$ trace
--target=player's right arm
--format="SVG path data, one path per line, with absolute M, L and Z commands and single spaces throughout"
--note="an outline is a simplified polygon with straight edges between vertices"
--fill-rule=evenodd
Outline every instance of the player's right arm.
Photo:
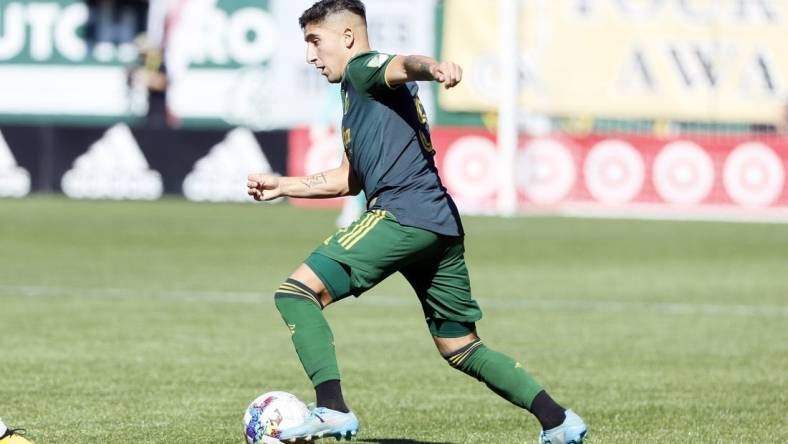
M 350 166 L 349 160 L 345 154 L 340 167 L 309 176 L 294 176 L 282 177 L 266 174 L 249 174 L 247 186 L 249 195 L 258 201 L 267 201 L 282 197 L 307 198 L 331 198 L 359 194 L 361 186 Z

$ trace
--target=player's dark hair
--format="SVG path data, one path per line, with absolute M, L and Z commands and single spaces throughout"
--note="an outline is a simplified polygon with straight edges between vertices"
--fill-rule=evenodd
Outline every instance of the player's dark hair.
M 304 12 L 299 19 L 299 24 L 303 30 L 307 24 L 314 23 L 321 23 L 328 15 L 343 11 L 348 11 L 361 17 L 366 25 L 366 12 L 364 4 L 359 0 L 320 0 Z

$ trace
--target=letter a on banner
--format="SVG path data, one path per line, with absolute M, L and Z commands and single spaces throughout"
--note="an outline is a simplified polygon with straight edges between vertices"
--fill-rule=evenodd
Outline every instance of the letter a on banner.
M 0 197 L 14 197 L 18 198 L 26 196 L 30 192 L 31 184 L 30 176 L 27 170 L 18 166 L 11 150 L 1 132 L 0 134 Z
M 88 150 L 74 161 L 73 168 L 65 173 L 61 181 L 61 188 L 68 197 L 77 199 L 154 200 L 160 198 L 163 192 L 163 185 L 160 173 L 151 169 L 142 151 L 128 126 L 124 124 L 117 124 L 105 132 L 101 138 L 90 146 Z
M 269 173 L 273 171 L 262 149 L 252 131 L 246 128 L 236 128 L 229 132 L 224 140 L 212 147 L 208 154 L 196 162 L 193 169 L 185 178 L 183 184 L 183 192 L 187 199 L 194 201 L 233 202 L 252 202 L 242 185 L 250 172 L 261 173 Z

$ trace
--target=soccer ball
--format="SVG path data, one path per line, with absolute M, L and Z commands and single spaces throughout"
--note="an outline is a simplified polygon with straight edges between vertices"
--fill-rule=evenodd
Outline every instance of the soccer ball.
M 246 409 L 243 420 L 244 426 L 244 435 L 248 444 L 271 444 L 280 443 L 278 438 L 282 430 L 302 424 L 309 413 L 305 404 L 292 394 L 280 391 L 271 391 L 258 396 Z

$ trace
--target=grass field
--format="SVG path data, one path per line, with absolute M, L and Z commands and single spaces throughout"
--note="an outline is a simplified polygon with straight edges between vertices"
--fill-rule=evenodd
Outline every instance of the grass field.
M 273 290 L 333 228 L 334 211 L 296 209 L 288 206 L 195 204 L 177 200 L 148 203 L 79 202 L 40 197 L 23 200 L 0 200 L 0 415 L 11 425 L 26 428 L 34 443 L 240 443 L 243 408 L 259 393 L 275 389 L 290 391 L 310 402 L 314 397 L 271 298 Z M 486 343 L 519 359 L 557 399 L 582 414 L 590 425 L 590 443 L 731 443 L 786 442 L 788 435 L 788 225 L 659 222 L 533 218 L 465 218 L 467 253 L 475 295 L 486 314 L 478 328 Z M 359 299 L 347 300 L 325 311 L 335 333 L 346 398 L 363 422 L 359 442 L 392 444 L 536 442 L 538 423 L 470 378 L 450 368 L 433 349 L 416 300 L 401 277 L 395 276 Z

